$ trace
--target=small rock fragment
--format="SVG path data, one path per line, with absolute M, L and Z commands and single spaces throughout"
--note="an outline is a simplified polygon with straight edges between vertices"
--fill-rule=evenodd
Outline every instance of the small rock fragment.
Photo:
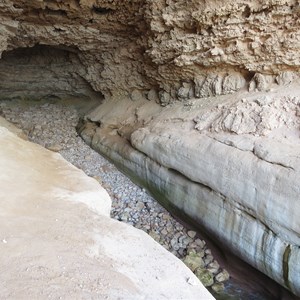
M 215 276 L 216 281 L 220 283 L 223 282 L 227 281 L 230 277 L 228 272 L 225 270 L 223 270 L 223 271 L 216 275 L 216 278 Z
M 213 260 L 213 256 L 211 255 L 206 255 L 205 259 L 204 257 L 204 262 L 206 266 L 210 264 Z
M 195 231 L 194 231 L 188 231 L 187 233 L 189 237 L 193 239 L 194 237 L 195 239 L 196 233 Z
M 184 258 L 183 262 L 194 272 L 197 268 L 205 266 L 204 265 L 203 261 L 201 257 L 201 256 L 194 252 L 192 252 Z
M 61 145 L 57 144 L 46 144 L 45 147 L 49 150 L 54 152 L 58 152 L 62 150 L 63 148 Z
M 220 267 L 217 261 L 214 261 L 209 264 L 208 265 L 208 269 L 211 273 L 216 274 L 219 272 Z
M 216 292 L 218 294 L 224 291 L 225 287 L 223 283 L 216 283 L 212 285 L 212 290 Z
M 195 273 L 195 274 L 199 279 L 205 287 L 208 287 L 213 285 L 214 283 L 213 273 L 212 275 L 209 271 L 202 268 L 198 268 Z

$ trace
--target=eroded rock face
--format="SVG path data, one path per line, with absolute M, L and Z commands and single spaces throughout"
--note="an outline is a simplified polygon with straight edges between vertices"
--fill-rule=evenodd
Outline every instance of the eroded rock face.
M 216 105 L 209 99 L 200 105 L 198 100 L 190 101 L 188 106 L 183 106 L 179 103 L 163 109 L 159 109 L 141 101 L 133 106 L 130 100 L 120 102 L 120 106 L 131 113 L 124 115 L 117 109 L 112 111 L 110 102 L 103 103 L 99 108 L 89 115 L 89 119 L 102 126 L 88 124 L 83 128 L 82 135 L 94 148 L 112 159 L 128 174 L 134 173 L 149 190 L 168 207 L 176 208 L 193 219 L 224 247 L 231 251 L 299 296 L 299 253 L 299 221 L 300 217 L 299 196 L 299 155 L 300 151 L 298 102 L 299 88 L 294 85 L 277 92 L 250 94 L 246 92 L 238 95 L 238 100 L 232 100 L 230 96 L 215 98 L 223 104 Z M 134 128 L 128 124 L 136 124 Z
M 145 85 L 141 73 L 141 46 L 137 44 L 140 28 L 145 23 L 140 21 L 142 16 L 141 10 L 143 1 L 71 1 L 55 1 L 2 1 L 0 8 L 1 28 L 1 40 L 0 53 L 18 48 L 32 47 L 36 45 L 62 46 L 71 48 L 73 52 L 77 54 L 82 65 L 80 74 L 96 91 L 100 91 L 107 95 L 111 95 L 115 91 L 129 92 L 133 87 L 140 88 Z
M 32 47 L 36 45 L 45 45 L 59 47 L 68 47 L 78 56 L 80 63 L 80 76 L 90 84 L 95 91 L 100 91 L 107 97 L 140 93 L 144 94 L 154 89 L 164 105 L 177 99 L 182 100 L 234 93 L 240 89 L 267 90 L 273 85 L 288 83 L 296 78 L 299 70 L 299 55 L 297 48 L 299 41 L 298 10 L 298 2 L 293 0 L 287 1 L 255 1 L 250 4 L 244 1 L 190 1 L 188 6 L 185 1 L 145 1 L 141 0 L 129 1 L 35 1 L 7 0 L 2 2 L 0 7 L 1 29 L 1 40 L 0 53 L 18 48 Z
M 248 87 L 252 89 L 265 90 L 274 82 L 274 76 L 285 77 L 280 74 L 290 71 L 299 72 L 299 54 L 295 51 L 299 42 L 298 16 L 299 10 L 299 5 L 297 1 L 253 1 L 249 3 L 245 1 L 189 1 L 188 5 L 183 1 L 169 1 L 166 5 L 165 1 L 148 1 L 146 12 L 149 34 L 152 38 L 147 40 L 149 47 L 147 53 L 153 62 L 159 66 L 159 86 L 174 97 L 177 89 L 181 89 L 181 82 L 187 82 L 194 83 L 195 97 L 207 97 L 212 95 L 227 94 Z M 256 72 L 255 79 L 250 80 Z
M 88 86 L 105 96 L 106 101 L 86 117 L 94 124 L 86 124 L 81 133 L 89 144 L 108 156 L 129 172 L 141 177 L 141 181 L 159 198 L 185 212 L 214 237 L 242 258 L 296 294 L 300 296 L 299 267 L 299 187 L 299 88 L 299 2 L 294 0 L 254 1 L 188 1 L 153 1 L 149 0 L 121 1 L 71 1 L 37 1 L 5 0 L 0 3 L 0 51 L 3 57 L 2 69 L 9 68 L 7 61 L 16 62 L 18 51 L 29 51 L 31 56 L 35 53 L 24 48 L 47 46 L 51 57 L 59 52 L 66 67 L 62 71 L 54 66 L 55 58 L 49 59 L 51 67 L 45 73 L 45 79 L 54 74 L 53 89 L 87 94 Z M 14 91 L 13 78 L 2 74 L 4 80 L 1 90 L 5 96 Z M 50 87 L 41 76 L 39 80 L 42 92 Z M 33 78 L 33 64 L 26 67 Z M 14 74 L 25 70 L 19 65 Z M 26 84 L 19 94 L 26 93 Z M 64 78 L 63 82 L 56 81 L 56 77 Z M 33 59 L 36 67 L 36 54 Z
M 300 105 L 300 98 L 296 96 L 285 96 L 281 95 L 276 98 L 265 95 L 254 99 L 241 99 L 240 101 L 227 105 L 220 105 L 200 116 L 194 120 L 196 124 L 195 128 L 201 132 L 207 131 L 214 132 L 227 132 L 237 134 L 253 134 L 259 136 L 264 136 L 276 130 L 278 131 L 283 129 L 285 133 L 290 130 L 297 130 L 300 126 L 299 113 Z

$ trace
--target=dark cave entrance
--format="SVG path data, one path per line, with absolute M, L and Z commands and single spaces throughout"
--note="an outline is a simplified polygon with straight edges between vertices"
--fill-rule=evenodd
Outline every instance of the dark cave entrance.
M 95 92 L 86 79 L 87 73 L 86 69 L 80 58 L 78 49 L 62 46 L 55 46 L 37 45 L 30 48 L 18 48 L 14 50 L 3 52 L 0 62 L 0 100 L 42 100 L 50 102 L 57 101 L 64 101 L 76 103 L 83 102 L 86 107 L 92 107 L 99 105 L 104 98 L 102 92 Z

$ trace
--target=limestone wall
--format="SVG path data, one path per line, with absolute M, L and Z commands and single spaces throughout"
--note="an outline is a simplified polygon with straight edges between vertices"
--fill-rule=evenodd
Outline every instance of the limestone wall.
M 245 1 L 189 1 L 188 5 L 183 1 L 86 1 L 38 1 L 4 0 L 0 5 L 1 35 L 0 52 L 22 47 L 31 47 L 35 45 L 68 46 L 81 58 L 83 76 L 95 90 L 100 91 L 107 96 L 129 95 L 134 98 L 138 95 L 147 95 L 151 91 L 149 99 L 159 98 L 163 105 L 178 99 L 182 101 L 194 97 L 199 98 L 231 93 L 241 89 L 266 90 L 273 84 L 285 84 L 295 79 L 299 70 L 299 6 L 297 1 L 256 1 L 249 3 Z
M 300 295 L 299 274 L 300 266 L 297 262 L 299 257 L 299 221 L 300 217 L 299 196 L 299 155 L 300 151 L 299 118 L 298 109 L 300 89 L 294 85 L 268 94 L 261 92 L 253 94 L 246 92 L 235 95 L 240 101 L 234 102 L 229 95 L 214 99 L 228 104 L 215 104 L 209 99 L 201 106 L 196 98 L 184 107 L 180 102 L 160 110 L 149 103 L 120 100 L 116 102 L 105 102 L 87 118 L 94 123 L 87 122 L 82 129 L 81 135 L 93 148 L 110 158 L 123 170 L 149 189 L 165 206 L 174 210 L 180 215 L 184 214 L 217 241 L 222 248 L 226 248 L 294 293 Z M 268 104 L 263 104 L 264 99 L 268 99 Z M 122 109 L 113 109 L 117 105 Z M 284 107 L 280 107 L 283 100 Z
M 70 98 L 94 98 L 101 99 L 101 92 L 96 93 L 84 78 L 86 74 L 85 69 L 75 52 L 68 48 L 58 48 L 40 45 L 30 48 L 19 48 L 8 52 L 4 52 L 0 61 L 0 88 L 1 92 L 0 99 L 21 99 L 25 98 L 35 100 L 45 98 L 50 100 L 59 98 L 63 99 Z

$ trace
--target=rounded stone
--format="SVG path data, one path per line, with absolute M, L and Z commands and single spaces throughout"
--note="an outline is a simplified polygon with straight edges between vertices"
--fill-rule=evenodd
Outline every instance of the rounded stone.
M 195 272 L 195 274 L 205 287 L 209 287 L 213 285 L 214 284 L 214 280 L 212 272 L 211 274 L 208 270 L 202 268 L 198 268 Z
M 212 285 L 212 290 L 218 294 L 223 292 L 225 288 L 224 284 L 222 283 L 216 283 Z
M 188 231 L 187 233 L 190 238 L 194 239 L 196 235 L 196 232 L 194 231 Z
M 195 271 L 196 269 L 204 266 L 203 260 L 202 260 L 201 256 L 194 252 L 192 252 L 184 258 L 183 261 L 192 271 Z
M 225 270 L 223 270 L 223 271 L 216 275 L 215 280 L 216 278 L 216 281 L 220 283 L 223 282 L 227 281 L 230 277 L 229 273 Z

